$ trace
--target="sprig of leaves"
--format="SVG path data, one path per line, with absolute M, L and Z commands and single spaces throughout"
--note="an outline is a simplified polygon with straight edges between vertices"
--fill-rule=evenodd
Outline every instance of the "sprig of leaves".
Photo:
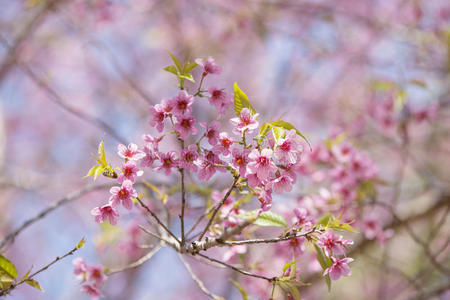
M 198 64 L 194 62 L 191 62 L 188 60 L 182 65 L 179 59 L 174 55 L 170 52 L 169 53 L 170 57 L 171 57 L 174 64 L 175 65 L 170 65 L 162 69 L 164 70 L 175 75 L 176 75 L 179 80 L 179 85 L 181 89 L 183 89 L 185 80 L 188 80 L 192 82 L 195 82 L 193 76 L 190 72 L 198 66 Z
M 111 165 L 107 162 L 104 147 L 104 139 L 102 139 L 98 147 L 98 157 L 94 157 L 96 160 L 98 164 L 92 167 L 88 172 L 83 178 L 85 178 L 89 177 L 93 175 L 94 177 L 94 181 L 96 180 L 99 175 L 104 173 L 106 175 L 104 176 L 112 177 L 115 172 Z

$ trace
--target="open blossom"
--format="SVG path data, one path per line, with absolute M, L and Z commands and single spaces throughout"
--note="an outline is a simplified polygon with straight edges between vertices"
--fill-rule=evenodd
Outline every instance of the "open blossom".
M 182 149 L 180 157 L 179 166 L 188 170 L 191 172 L 197 172 L 197 167 L 195 164 L 195 162 L 199 156 L 197 152 L 197 146 L 194 144 L 190 144 L 187 149 Z
M 194 101 L 194 97 L 193 96 L 188 94 L 185 90 L 181 90 L 178 95 L 171 99 L 170 98 L 170 102 L 173 108 L 172 111 L 175 116 L 179 116 L 183 114 L 191 114 L 192 110 L 191 105 L 192 105 Z
M 156 159 L 157 159 L 156 155 L 154 154 L 152 150 L 149 146 L 145 146 L 143 150 L 143 151 L 145 154 L 141 162 L 141 166 L 144 167 L 151 167 Z
M 127 148 L 126 146 L 122 144 L 118 144 L 118 155 L 126 160 L 126 161 L 131 160 L 137 161 L 144 157 L 146 155 L 140 150 L 138 150 L 138 146 L 134 143 L 130 143 Z
M 218 143 L 215 147 L 215 148 L 219 154 L 220 153 L 225 156 L 229 155 L 230 153 L 230 148 L 234 143 L 235 142 L 233 138 L 229 137 L 228 133 L 226 132 L 221 132 L 219 135 L 219 139 Z
M 107 278 L 107 276 L 103 273 L 103 269 L 101 265 L 89 265 L 91 266 L 87 266 L 86 273 L 86 280 L 90 282 L 93 282 L 95 286 L 101 286 Z
M 221 164 L 223 165 L 224 163 L 219 157 L 218 153 L 215 153 L 213 148 L 212 150 L 205 150 L 205 156 L 196 162 L 200 169 L 199 171 L 198 178 L 201 180 L 208 180 L 214 175 L 216 171 L 225 171 L 225 169 L 221 167 L 216 166 L 216 164 Z
M 256 148 L 252 150 L 249 155 L 250 161 L 247 166 L 247 173 L 252 174 L 256 174 L 259 180 L 263 181 L 268 179 L 271 173 L 277 172 L 277 168 L 271 160 L 274 152 L 270 149 L 265 149 L 261 150 L 261 154 Z
M 211 95 L 209 99 L 208 99 L 210 104 L 216 107 L 216 108 L 220 116 L 232 103 L 230 96 L 222 90 L 215 87 L 211 87 L 207 89 L 210 95 Z
M 134 190 L 132 182 L 129 180 L 124 180 L 121 187 L 117 187 L 117 186 L 111 188 L 109 192 L 113 195 L 109 198 L 111 205 L 114 207 L 120 205 L 121 202 L 126 209 L 130 210 L 131 209 L 133 204 L 131 199 L 137 197 L 137 192 Z
M 141 136 L 146 143 L 150 144 L 150 149 L 154 151 L 158 151 L 159 147 L 159 144 L 163 138 L 163 136 L 155 137 L 149 134 L 145 134 Z
M 204 136 L 208 139 L 208 143 L 212 146 L 216 145 L 218 141 L 219 131 L 218 131 L 220 124 L 219 122 L 215 121 L 214 121 L 209 124 L 209 125 L 203 122 L 198 123 L 206 130 Z
M 205 76 L 209 74 L 220 74 L 221 72 L 221 68 L 217 65 L 216 65 L 214 60 L 212 57 L 208 57 L 206 60 L 196 59 L 195 62 L 202 67 L 204 71 L 202 76 Z
M 162 132 L 164 128 L 165 112 L 163 106 L 160 104 L 158 104 L 154 106 L 150 106 L 149 111 L 151 119 L 149 123 L 151 127 L 155 127 L 159 132 Z
M 195 126 L 195 118 L 191 116 L 183 115 L 184 116 L 179 116 L 177 117 L 177 121 L 174 126 L 174 128 L 178 133 L 179 131 L 180 137 L 181 139 L 185 139 L 187 137 L 191 134 L 193 135 L 197 134 L 198 130 Z
M 176 168 L 178 166 L 178 162 L 177 160 L 175 151 L 170 151 L 167 153 L 160 153 L 158 154 L 161 164 L 159 167 L 155 168 L 156 171 L 163 170 L 165 171 L 166 176 L 169 176 L 172 168 Z
M 241 177 L 245 177 L 246 175 L 246 170 L 249 160 L 248 156 L 251 150 L 247 149 L 233 148 L 231 151 L 232 155 L 232 159 L 231 164 L 234 168 L 238 169 Z
M 284 171 L 284 173 L 278 176 L 271 182 L 273 189 L 274 192 L 277 193 L 289 192 L 292 190 L 293 182 L 294 182 L 293 178 L 286 173 Z
M 239 135 L 243 133 L 244 131 L 248 133 L 250 133 L 254 131 L 259 125 L 257 118 L 259 114 L 254 114 L 253 116 L 248 108 L 243 108 L 240 113 L 240 117 L 233 118 L 229 121 L 232 123 L 234 127 L 233 131 L 234 133 Z
M 142 176 L 144 172 L 140 169 L 137 167 L 135 162 L 129 161 L 122 166 L 122 173 L 118 175 L 118 179 L 117 179 L 119 183 L 123 183 L 124 180 L 129 180 L 134 183 L 135 181 L 135 177 L 137 177 Z
M 348 258 L 338 259 L 334 257 L 331 257 L 332 262 L 332 266 L 331 266 L 325 270 L 323 274 L 324 276 L 328 274 L 330 277 L 330 279 L 335 281 L 339 279 L 342 276 L 346 277 L 351 275 L 351 271 L 348 265 L 346 265 L 354 260 L 352 258 Z
M 354 148 L 348 143 L 341 143 L 343 144 L 333 146 L 331 150 L 333 154 L 339 162 L 344 163 L 348 162 L 351 159 L 355 152 Z
M 98 223 L 103 223 L 108 218 L 111 225 L 116 225 L 117 223 L 117 218 L 119 217 L 119 213 L 110 205 L 112 204 L 107 204 L 101 207 L 95 207 L 95 208 L 91 210 L 91 215 L 95 216 L 95 221 Z
M 294 129 L 288 131 L 285 138 L 280 138 L 277 143 L 277 146 L 274 153 L 276 158 L 282 163 L 289 163 L 294 164 L 300 159 L 300 155 L 302 151 L 302 147 L 301 140 Z
M 349 240 L 344 240 L 342 236 L 339 236 L 339 237 L 335 235 L 333 230 L 329 229 L 323 234 L 322 235 L 316 245 L 324 249 L 324 253 L 328 256 L 331 256 L 331 254 L 337 255 L 341 255 L 345 253 L 344 246 L 353 244 L 353 241 Z
M 101 297 L 104 297 L 103 293 L 99 290 L 99 288 L 92 284 L 83 284 L 81 288 L 81 291 L 87 294 L 93 299 L 97 299 Z

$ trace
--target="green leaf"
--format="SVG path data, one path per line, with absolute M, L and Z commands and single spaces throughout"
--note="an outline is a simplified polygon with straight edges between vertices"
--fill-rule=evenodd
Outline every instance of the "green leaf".
M 324 271 L 329 267 L 333 264 L 332 263 L 330 259 L 324 255 L 321 249 L 315 244 L 314 243 L 314 247 L 315 249 L 317 254 L 317 258 L 321 266 Z M 330 293 L 331 289 L 331 280 L 328 274 L 324 276 L 325 278 L 326 283 L 328 287 L 328 290 Z
M 100 165 L 105 166 L 107 165 L 107 162 L 104 147 L 104 139 L 103 137 L 98 147 L 98 161 Z
M 0 271 L 2 271 L 13 278 L 16 278 L 17 276 L 17 271 L 14 265 L 14 264 L 1 254 L 0 255 Z
M 14 282 L 14 278 L 9 275 L 6 273 L 0 270 L 0 288 L 1 290 L 5 290 L 9 288 L 12 283 Z
M 198 66 L 198 64 L 194 62 L 188 62 L 190 61 L 186 62 L 183 68 L 183 73 L 188 73 Z
M 76 249 L 78 249 L 82 248 L 85 244 L 85 238 L 83 237 L 78 243 L 76 246 Z
M 39 283 L 36 280 L 32 279 L 29 279 L 25 280 L 25 282 L 26 283 L 35 288 L 43 292 L 45 291 L 41 288 L 41 287 Z
M 283 216 L 280 215 L 276 213 L 269 211 L 265 211 L 260 214 L 253 224 L 266 227 L 267 226 L 286 227 L 287 223 Z
M 171 65 L 162 69 L 168 72 L 172 73 L 176 75 L 178 75 L 178 72 L 175 66 Z
M 317 225 L 319 225 L 328 226 L 329 222 L 334 220 L 334 216 L 330 213 L 327 213 L 318 220 Z
M 281 288 L 287 293 L 291 294 L 294 299 L 297 300 L 301 300 L 300 292 L 298 290 L 296 286 L 292 284 L 288 281 L 279 281 L 278 283 Z
M 237 116 L 240 116 L 240 113 L 243 108 L 248 108 L 250 111 L 252 115 L 256 114 L 256 110 L 254 109 L 247 96 L 240 88 L 236 82 L 234 84 L 234 105 L 235 111 Z
M 169 51 L 169 55 L 170 55 L 172 59 L 175 64 L 176 68 L 178 69 L 181 74 L 182 70 L 182 67 L 180 62 L 178 58 L 176 57 Z
M 283 274 L 285 273 L 287 269 L 293 265 L 295 266 L 297 262 L 300 262 L 300 260 L 294 260 L 284 265 L 283 270 Z
M 285 131 L 282 127 L 274 126 L 272 128 L 272 132 L 274 136 L 276 142 L 285 135 Z
M 186 79 L 192 82 L 196 82 L 195 81 L 192 75 L 193 74 L 186 73 L 184 73 L 177 76 L 181 79 Z
M 241 294 L 243 300 L 248 300 L 248 297 L 246 292 L 244 288 L 236 281 L 232 279 L 229 280 L 234 284 Z
M 83 178 L 85 178 L 91 176 L 95 174 L 97 169 L 102 167 L 99 165 L 95 165 L 97 166 L 92 167 L 88 172 Z
M 277 120 L 271 123 L 274 127 L 275 126 L 281 127 L 287 130 L 295 130 L 297 134 L 298 135 L 304 139 L 308 145 L 311 151 L 312 151 L 312 149 L 311 145 L 306 137 L 290 123 L 286 121 L 282 120 Z

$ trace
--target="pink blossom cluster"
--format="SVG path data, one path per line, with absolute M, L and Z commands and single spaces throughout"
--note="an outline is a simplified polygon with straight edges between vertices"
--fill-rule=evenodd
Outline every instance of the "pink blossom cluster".
M 107 278 L 103 271 L 103 267 L 100 265 L 87 265 L 83 259 L 84 258 L 75 258 L 73 261 L 74 269 L 74 273 L 78 279 L 82 280 L 82 285 L 81 290 L 89 295 L 93 299 L 97 299 L 104 296 L 100 289 L 104 283 Z

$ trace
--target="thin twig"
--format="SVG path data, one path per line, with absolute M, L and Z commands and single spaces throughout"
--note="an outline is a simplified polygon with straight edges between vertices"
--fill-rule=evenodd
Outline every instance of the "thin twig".
M 108 275 L 116 274 L 117 273 L 140 266 L 153 257 L 158 251 L 161 247 L 161 245 L 156 245 L 152 250 L 142 257 L 136 261 L 130 264 L 120 268 L 112 269 L 109 270 L 105 273 Z
M 96 185 L 88 185 L 83 188 L 68 195 L 57 201 L 43 210 L 35 216 L 27 220 L 20 226 L 15 230 L 6 236 L 0 243 L 0 250 L 8 243 L 8 241 L 12 240 L 25 229 L 29 226 L 43 218 L 54 210 L 66 204 L 71 202 L 92 191 L 101 189 L 106 188 L 111 186 L 111 184 L 100 184 Z
M 234 181 L 231 187 L 230 187 L 225 195 L 221 201 L 216 207 L 210 219 L 204 229 L 202 233 L 198 239 L 198 241 L 201 241 L 204 236 L 208 231 L 215 218 L 216 215 L 227 199 L 230 195 L 232 191 L 236 185 L 237 181 L 239 180 L 239 176 L 236 176 Z
M 146 233 L 160 240 L 160 241 L 165 243 L 169 245 L 171 245 L 173 244 L 160 236 L 150 231 L 144 227 L 140 225 L 139 224 L 139 228 L 145 232 Z
M 190 266 L 184 258 L 182 254 L 179 254 L 179 257 L 181 261 L 182 261 L 192 278 L 197 284 L 202 291 L 202 292 L 208 296 L 213 299 L 224 299 L 214 294 L 208 290 L 200 279 L 195 275 Z

